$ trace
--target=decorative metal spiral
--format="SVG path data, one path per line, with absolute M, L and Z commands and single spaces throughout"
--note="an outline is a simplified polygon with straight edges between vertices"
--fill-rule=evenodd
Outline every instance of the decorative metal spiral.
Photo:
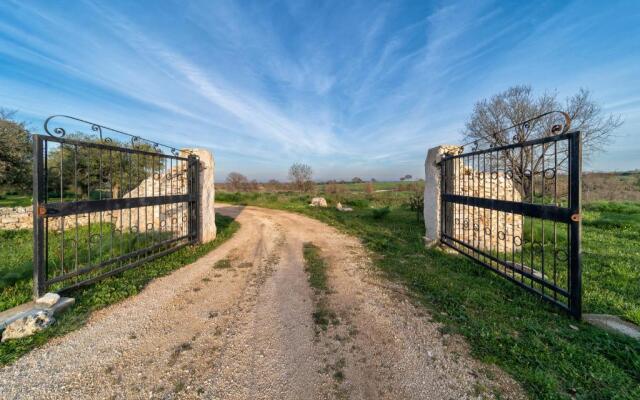
M 552 168 L 548 168 L 544 170 L 543 174 L 545 179 L 551 180 L 552 179 L 556 176 L 556 169 Z
M 564 262 L 568 260 L 568 255 L 566 251 L 562 249 L 556 249 L 555 254 L 555 258 L 559 261 Z
M 520 143 L 525 141 L 530 131 L 534 126 L 534 121 L 541 119 L 550 115 L 557 115 L 562 118 L 558 123 L 554 123 L 549 129 L 549 133 L 553 135 L 563 134 L 569 131 L 571 124 L 571 116 L 565 112 L 554 110 L 539 115 L 495 132 L 487 132 L 484 136 L 490 139 L 476 139 L 462 145 L 461 148 L 472 144 L 472 151 L 476 151 L 480 150 L 480 142 L 489 148 L 495 148 L 501 146 L 503 142 L 508 142 L 509 138 L 501 139 L 503 134 L 513 129 L 519 129 L 522 131 L 512 136 L 511 142 L 515 144 Z
M 65 129 L 61 127 L 54 127 L 52 132 L 49 128 L 49 125 L 50 121 L 56 117 L 58 116 L 54 115 L 47 118 L 44 123 L 44 128 L 45 132 L 51 136 L 56 137 L 63 137 L 67 134 L 66 133 Z
M 97 135 L 101 141 L 108 143 L 114 143 L 114 140 L 106 135 L 113 134 L 122 135 L 128 137 L 132 146 L 138 146 L 143 142 L 147 144 L 157 152 L 162 153 L 162 148 L 166 149 L 170 153 L 175 156 L 179 156 L 179 152 L 173 146 L 169 146 L 153 141 L 145 139 L 139 136 L 115 129 L 96 123 L 71 116 L 58 114 L 50 116 L 44 121 L 44 129 L 47 134 L 53 137 L 63 138 L 67 132 L 56 120 L 69 120 L 77 123 L 81 123 L 87 125 L 91 132 Z
M 98 133 L 100 140 L 103 140 L 102 130 L 101 126 L 96 124 L 92 124 L 91 126 L 91 130 Z

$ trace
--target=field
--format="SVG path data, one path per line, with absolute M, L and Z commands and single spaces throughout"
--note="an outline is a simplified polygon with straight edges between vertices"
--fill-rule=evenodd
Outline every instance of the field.
M 50 328 L 33 336 L 5 343 L 0 346 L 0 365 L 9 363 L 35 347 L 43 344 L 50 339 L 78 328 L 84 323 L 92 312 L 139 292 L 154 278 L 165 275 L 192 262 L 211 251 L 233 235 L 239 225 L 230 218 L 216 214 L 216 222 L 218 231 L 217 238 L 210 243 L 194 246 L 188 246 L 168 255 L 112 277 L 107 278 L 93 285 L 74 290 L 67 295 L 76 298 L 76 304 L 67 312 Z M 3 261 L 0 271 L 0 311 L 30 300 L 32 292 L 31 263 L 32 240 L 30 229 L 20 231 L 0 231 L 0 257 Z
M 20 195 L 14 194 L 10 195 L 8 194 L 6 195 L 0 195 L 0 207 L 26 207 L 32 204 L 31 200 L 31 196 L 25 195 Z
M 217 192 L 217 201 L 291 210 L 312 216 L 359 237 L 374 254 L 376 265 L 392 279 L 403 282 L 432 313 L 434 318 L 444 324 L 443 329 L 466 337 L 474 355 L 484 361 L 497 364 L 516 378 L 533 398 L 548 399 L 562 398 L 601 399 L 611 398 L 628 399 L 640 398 L 640 345 L 638 341 L 607 332 L 574 320 L 526 292 L 462 257 L 424 248 L 422 238 L 424 234 L 423 224 L 408 206 L 412 191 L 391 191 L 366 193 L 361 185 L 350 184 L 336 193 L 323 193 L 324 187 L 317 188 L 318 194 L 326 197 L 330 205 L 328 209 L 316 209 L 308 206 L 310 195 L 287 192 L 237 193 Z M 616 314 L 640 324 L 640 203 L 595 202 L 585 206 L 583 231 L 584 311 Z M 338 212 L 333 206 L 339 201 L 354 208 L 352 213 Z

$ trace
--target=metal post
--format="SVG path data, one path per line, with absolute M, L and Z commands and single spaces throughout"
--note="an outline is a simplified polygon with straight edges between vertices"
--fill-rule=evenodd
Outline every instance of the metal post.
M 581 250 L 581 166 L 582 162 L 581 141 L 581 136 L 580 132 L 575 132 L 570 136 L 569 145 L 569 207 L 571 211 L 570 234 L 570 278 L 569 287 L 570 291 L 569 308 L 572 315 L 577 319 L 581 319 L 582 313 L 582 287 L 581 264 L 582 251 Z
M 444 235 L 449 233 L 445 230 L 446 208 L 446 203 L 443 198 L 443 195 L 447 193 L 445 174 L 446 163 L 446 159 L 443 157 L 439 164 L 437 164 L 440 170 L 440 197 L 439 202 L 440 208 L 439 213 L 440 211 L 439 219 L 440 227 L 436 239 L 440 242 L 444 241 Z
M 198 200 L 199 196 L 198 190 L 199 184 L 198 185 L 199 171 L 199 161 L 197 157 L 193 155 L 189 155 L 188 160 L 188 172 L 189 176 L 188 183 L 188 190 L 190 198 L 188 210 L 189 212 L 189 219 L 188 217 L 189 225 L 188 229 L 189 231 L 190 241 L 195 241 L 198 239 L 199 223 L 199 204 Z
M 40 215 L 40 210 L 44 210 L 44 197 L 46 189 L 44 186 L 44 172 L 43 157 L 47 157 L 43 152 L 43 139 L 38 135 L 33 135 L 33 167 L 32 176 L 33 181 L 32 185 L 33 189 L 33 279 L 34 283 L 33 292 L 34 298 L 38 298 L 44 294 L 46 289 L 46 269 L 44 253 L 45 249 L 45 235 L 44 216 Z

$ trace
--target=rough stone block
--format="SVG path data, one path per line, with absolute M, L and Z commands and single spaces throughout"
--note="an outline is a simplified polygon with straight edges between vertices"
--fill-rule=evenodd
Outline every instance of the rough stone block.
M 56 293 L 46 293 L 45 295 L 37 299 L 36 302 L 37 305 L 41 305 L 49 307 L 51 307 L 57 303 L 60 299 L 60 295 Z
M 11 339 L 17 339 L 29 336 L 43 330 L 56 321 L 51 310 L 35 309 L 26 314 L 7 325 L 3 332 L 1 341 L 4 342 Z

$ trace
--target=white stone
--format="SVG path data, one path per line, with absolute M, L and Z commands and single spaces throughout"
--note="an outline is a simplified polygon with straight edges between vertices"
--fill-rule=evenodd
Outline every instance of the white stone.
M 1 342 L 4 342 L 11 339 L 17 339 L 29 336 L 43 330 L 55 322 L 55 318 L 52 316 L 52 312 L 48 310 L 32 310 L 34 311 L 10 323 L 3 332 Z
M 440 219 L 441 179 L 440 167 L 437 165 L 446 154 L 459 154 L 461 147 L 454 145 L 443 145 L 429 149 L 425 163 L 425 178 L 424 201 L 424 217 L 426 232 L 425 239 L 427 246 L 432 246 L 438 244 L 440 239 Z
M 349 207 L 343 207 L 341 203 L 339 201 L 336 206 L 336 209 L 339 211 L 345 212 L 349 212 L 353 211 L 353 209 Z
M 313 197 L 311 201 L 310 206 L 317 207 L 327 208 L 327 202 L 325 198 L 321 197 Z
M 36 304 L 45 306 L 50 307 L 54 306 L 59 300 L 60 299 L 60 295 L 55 293 L 46 293 L 45 295 L 41 297 L 36 300 Z
M 215 221 L 215 189 L 214 182 L 215 162 L 212 154 L 209 150 L 200 148 L 182 150 L 186 155 L 189 151 L 199 157 L 200 162 L 199 171 L 199 225 L 198 238 L 199 242 L 204 243 L 214 240 L 216 238 L 217 232 Z

